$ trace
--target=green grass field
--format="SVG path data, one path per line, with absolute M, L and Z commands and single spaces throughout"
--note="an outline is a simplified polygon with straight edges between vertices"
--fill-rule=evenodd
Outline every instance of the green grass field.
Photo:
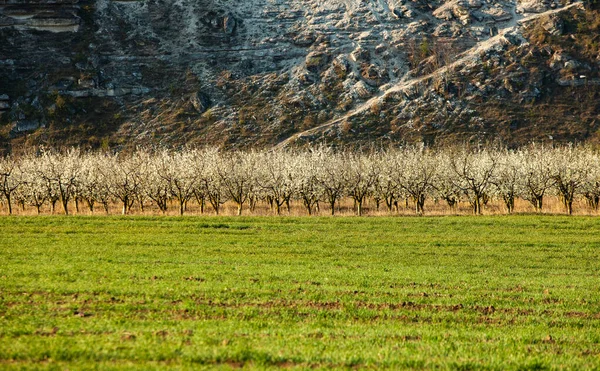
M 159 217 L 5 217 L 0 219 L 0 368 L 97 369 L 125 368 L 130 369 L 268 368 L 477 369 L 600 369 L 600 219 L 589 217 L 535 216 L 494 216 L 486 217 L 311 218 Z

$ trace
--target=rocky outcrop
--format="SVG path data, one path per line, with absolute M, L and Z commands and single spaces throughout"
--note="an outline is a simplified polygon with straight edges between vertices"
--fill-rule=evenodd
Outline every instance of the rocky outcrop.
M 59 0 L 53 1 L 40 0 L 24 1 L 10 0 L 0 4 L 0 28 L 10 27 L 25 30 L 33 30 L 57 32 L 78 32 L 81 20 L 77 14 L 79 10 L 78 1 L 63 1 Z
M 513 96 L 516 102 L 535 102 L 544 98 L 547 84 L 579 86 L 582 75 L 587 84 L 597 77 L 598 63 L 571 56 L 559 47 L 540 53 L 548 58 L 540 62 L 538 52 L 524 55 L 522 61 L 507 62 L 501 54 L 512 48 L 522 50 L 533 42 L 525 35 L 531 16 L 537 17 L 538 36 L 566 37 L 572 31 L 558 13 L 548 13 L 565 6 L 563 2 L 550 1 L 412 0 L 290 0 L 253 0 L 232 2 L 227 0 L 159 0 L 137 1 L 109 0 L 0 0 L 0 93 L 11 97 L 0 101 L 0 130 L 14 125 L 13 136 L 26 129 L 46 137 L 66 132 L 85 138 L 107 139 L 114 145 L 124 146 L 128 143 L 217 144 L 226 146 L 275 145 L 294 135 L 326 125 L 359 110 L 365 123 L 346 133 L 335 131 L 336 125 L 327 126 L 333 138 L 342 138 L 349 133 L 370 132 L 371 138 L 417 138 L 411 130 L 450 131 L 446 124 L 463 120 L 478 129 L 484 116 L 472 105 Z M 532 79 L 522 77 L 535 69 L 548 71 L 546 75 Z M 463 59 L 469 63 L 459 68 L 445 68 Z M 423 113 L 441 105 L 440 112 Z M 389 109 L 387 99 L 397 106 Z M 375 131 L 365 129 L 379 125 Z

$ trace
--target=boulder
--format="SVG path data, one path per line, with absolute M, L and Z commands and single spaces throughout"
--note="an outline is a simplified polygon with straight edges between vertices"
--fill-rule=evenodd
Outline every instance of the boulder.
M 322 51 L 313 51 L 307 55 L 305 61 L 307 70 L 315 73 L 320 71 L 326 66 L 329 61 L 329 55 Z
M 574 60 L 569 60 L 565 62 L 564 67 L 567 71 L 572 71 L 576 70 L 580 67 L 580 63 L 578 61 Z
M 376 65 L 372 64 L 370 65 L 364 64 L 361 69 L 361 76 L 365 83 L 371 86 L 376 87 L 380 86 L 382 83 L 382 78 L 384 75 L 384 71 L 381 71 Z
M 308 47 L 314 44 L 317 38 L 315 34 L 311 32 L 307 32 L 305 31 L 296 36 L 293 40 L 293 43 L 297 46 L 304 47 Z
M 512 14 L 505 10 L 504 8 L 500 7 L 494 7 L 483 11 L 486 15 L 492 19 L 497 22 L 503 22 L 511 20 L 513 18 Z
M 40 121 L 36 120 L 18 120 L 12 130 L 13 132 L 17 132 L 17 133 L 35 130 L 41 127 Z
M 393 15 L 397 18 L 403 18 L 404 14 L 404 12 L 399 8 L 394 8 L 392 11 Z
M 482 7 L 483 6 L 483 2 L 480 0 L 467 0 L 466 3 L 469 8 L 474 9 L 478 9 Z
M 444 22 L 437 26 L 433 33 L 433 36 L 440 37 L 456 37 L 462 34 L 462 28 L 458 24 L 451 22 Z
M 351 59 L 357 62 L 366 62 L 370 61 L 371 57 L 371 56 L 368 50 L 360 47 L 357 47 L 351 54 Z
M 92 78 L 82 78 L 78 80 L 78 84 L 80 88 L 87 89 L 92 89 L 96 87 L 96 83 L 94 79 Z
M 448 21 L 453 19 L 454 15 L 451 9 L 447 7 L 443 6 L 433 11 L 433 16 L 439 19 Z
M 517 5 L 517 11 L 523 13 L 540 13 L 545 12 L 548 8 L 545 2 L 541 0 L 535 0 L 531 1 L 524 1 Z
M 465 4 L 461 3 L 457 3 L 452 9 L 453 16 L 460 20 L 460 22 L 464 25 L 468 25 L 470 22 L 471 16 L 469 7 Z
M 228 14 L 223 20 L 223 30 L 226 34 L 230 35 L 233 35 L 236 29 L 237 25 L 237 21 L 235 18 L 232 14 Z
M 200 92 L 198 92 L 193 94 L 190 98 L 190 102 L 196 111 L 201 114 L 207 111 L 210 106 L 211 103 L 210 98 L 207 94 Z
M 372 94 L 373 94 L 371 90 L 363 81 L 358 81 L 352 88 L 352 94 L 356 97 L 362 99 L 366 99 L 372 96 Z
M 337 77 L 341 79 L 345 79 L 350 71 L 350 64 L 346 57 L 342 55 L 340 55 L 333 61 L 333 65 L 334 71 Z
M 479 11 L 473 11 L 472 13 L 471 11 L 471 16 L 476 20 L 479 22 L 482 22 L 486 20 L 486 14 L 483 13 Z
M 526 42 L 527 42 L 523 37 L 523 36 L 518 33 L 519 32 L 508 32 L 503 35 L 503 37 L 508 43 L 512 45 L 519 46 Z
M 552 15 L 542 22 L 542 26 L 546 31 L 552 35 L 558 36 L 563 34 L 564 32 L 564 21 L 559 17 L 555 15 Z

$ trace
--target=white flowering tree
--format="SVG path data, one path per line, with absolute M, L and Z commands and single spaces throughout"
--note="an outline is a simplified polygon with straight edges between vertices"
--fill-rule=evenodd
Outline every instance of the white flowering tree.
M 203 197 L 208 198 L 210 204 L 217 215 L 219 215 L 221 206 L 229 200 L 227 193 L 223 185 L 219 171 L 222 166 L 223 158 L 217 149 L 211 148 L 202 151 L 201 158 L 201 163 L 196 164 L 196 170 L 199 180 L 196 190 L 196 198 L 202 201 Z
M 41 209 L 48 199 L 48 194 L 45 182 L 43 178 L 39 176 L 39 162 L 37 157 L 29 153 L 20 160 L 23 177 L 23 183 L 21 188 L 21 192 L 25 201 L 28 205 L 36 208 L 37 214 L 41 214 Z
M 65 215 L 69 215 L 69 202 L 74 195 L 77 184 L 82 167 L 82 157 L 79 149 L 71 149 L 64 153 L 48 150 L 43 150 L 38 160 L 40 162 L 39 173 L 40 177 L 45 181 L 50 201 L 51 201 L 53 210 L 58 197 L 62 204 Z
M 128 155 L 124 154 L 119 154 L 107 157 L 107 161 L 103 176 L 108 182 L 110 191 L 113 197 L 119 200 L 122 206 L 122 215 L 129 213 L 137 198 L 139 199 L 138 193 L 142 193 L 143 170 L 148 165 L 144 163 L 146 156 L 136 152 L 136 153 Z
M 171 195 L 170 190 L 170 185 L 167 174 L 174 172 L 171 155 L 168 151 L 162 151 L 157 153 L 151 154 L 144 152 L 137 154 L 144 158 L 144 162 L 148 165 L 139 171 L 140 187 L 137 193 L 143 193 L 153 203 L 154 203 L 163 214 L 167 212 Z
M 590 156 L 588 160 L 589 169 L 585 175 L 585 178 L 582 184 L 581 189 L 581 193 L 585 198 L 590 208 L 597 210 L 600 203 L 600 156 L 596 153 L 590 151 Z
M 376 185 L 379 179 L 381 171 L 378 162 L 374 160 L 375 154 L 363 154 L 347 152 L 343 154 L 345 167 L 346 167 L 344 172 L 347 195 L 353 199 L 357 215 L 360 216 L 363 214 L 363 206 L 366 198 L 373 194 Z
M 77 188 L 78 196 L 85 201 L 90 212 L 94 213 L 96 204 L 100 203 L 104 208 L 107 212 L 110 200 L 110 196 L 106 184 L 106 180 L 103 175 L 102 171 L 104 166 L 105 156 L 98 154 L 87 154 L 82 157 L 80 162 L 81 166 L 81 170 L 78 177 Z
M 473 208 L 473 214 L 482 214 L 482 205 L 489 196 L 497 168 L 498 160 L 498 156 L 497 152 L 490 150 L 485 150 L 455 149 L 450 156 L 450 161 L 451 167 L 457 177 L 457 186 L 463 193 L 467 197 Z
M 198 163 L 197 155 L 194 151 L 188 150 L 190 151 L 178 152 L 172 156 L 174 171 L 174 175 L 167 180 L 169 180 L 171 195 L 179 202 L 179 212 L 182 216 L 186 210 L 187 204 L 194 196 L 199 180 L 198 174 L 195 167 Z
M 554 165 L 553 160 L 552 149 L 543 146 L 533 145 L 528 148 L 520 151 L 522 160 L 521 165 L 520 186 L 520 194 L 522 198 L 530 202 L 534 207 L 537 212 L 541 212 L 543 207 L 543 199 L 547 192 L 554 186 L 555 182 Z
M 555 186 L 567 213 L 571 215 L 573 211 L 573 203 L 576 195 L 583 187 L 587 180 L 588 175 L 591 171 L 594 155 L 588 148 L 579 148 L 570 146 L 553 149 L 553 171 Z
M 242 215 L 243 205 L 256 190 L 255 169 L 257 165 L 258 155 L 254 152 L 233 152 L 226 155 L 222 156 L 216 169 L 221 184 L 227 196 L 237 204 L 237 216 Z
M 346 158 L 340 154 L 331 151 L 326 149 L 321 149 L 318 153 L 315 159 L 317 162 L 317 181 L 323 193 L 323 199 L 329 204 L 332 217 L 335 213 L 335 204 L 346 194 Z
M 12 203 L 14 194 L 23 183 L 23 173 L 19 167 L 16 159 L 11 156 L 8 156 L 0 158 L 0 190 L 7 202 L 8 211 L 9 215 L 13 213 Z
M 378 211 L 382 200 L 389 212 L 392 212 L 393 207 L 396 206 L 401 193 L 401 189 L 397 180 L 398 174 L 402 169 L 401 161 L 398 161 L 398 151 L 387 151 L 385 152 L 380 152 L 378 156 L 374 157 L 373 161 L 377 162 L 377 166 L 379 170 L 379 175 L 373 187 L 372 197 L 376 204 L 377 209 Z
M 397 157 L 398 159 L 397 163 L 399 168 L 396 177 L 398 184 L 415 203 L 415 210 L 417 214 L 424 214 L 424 205 L 427 197 L 434 191 L 434 187 L 438 177 L 438 165 L 436 156 L 424 148 L 408 148 L 400 152 Z
M 514 212 L 515 204 L 515 200 L 519 195 L 519 186 L 522 174 L 521 170 L 522 164 L 522 152 L 501 151 L 499 154 L 496 176 L 492 180 L 496 193 L 502 200 L 509 214 Z
M 294 172 L 293 177 L 295 180 L 295 188 L 297 196 L 302 202 L 309 215 L 313 214 L 323 192 L 320 186 L 318 176 L 319 176 L 320 152 L 312 150 L 304 153 L 298 153 L 296 156 L 296 162 L 293 168 Z
M 281 215 L 281 209 L 283 205 L 287 205 L 287 211 L 290 212 L 290 202 L 296 191 L 297 183 L 295 177 L 297 173 L 296 169 L 298 162 L 296 155 L 285 151 L 279 151 L 277 152 L 267 152 L 259 155 L 257 163 L 257 181 L 258 185 L 263 192 L 268 202 L 275 210 L 277 215 Z
M 455 210 L 461 198 L 462 191 L 460 187 L 460 181 L 457 173 L 453 170 L 451 154 L 446 151 L 441 151 L 437 153 L 436 160 L 438 163 L 437 177 L 435 183 L 434 182 L 435 193 L 438 198 L 444 200 L 450 209 Z

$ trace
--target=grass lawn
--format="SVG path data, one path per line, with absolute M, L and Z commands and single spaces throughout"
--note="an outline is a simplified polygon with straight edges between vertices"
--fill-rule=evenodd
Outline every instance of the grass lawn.
M 592 217 L 520 216 L 477 217 L 315 218 L 238 217 L 0 217 L 0 369 L 23 368 L 74 369 L 108 368 L 147 369 L 252 368 L 289 367 L 307 368 L 524 369 L 600 369 L 600 219 Z

